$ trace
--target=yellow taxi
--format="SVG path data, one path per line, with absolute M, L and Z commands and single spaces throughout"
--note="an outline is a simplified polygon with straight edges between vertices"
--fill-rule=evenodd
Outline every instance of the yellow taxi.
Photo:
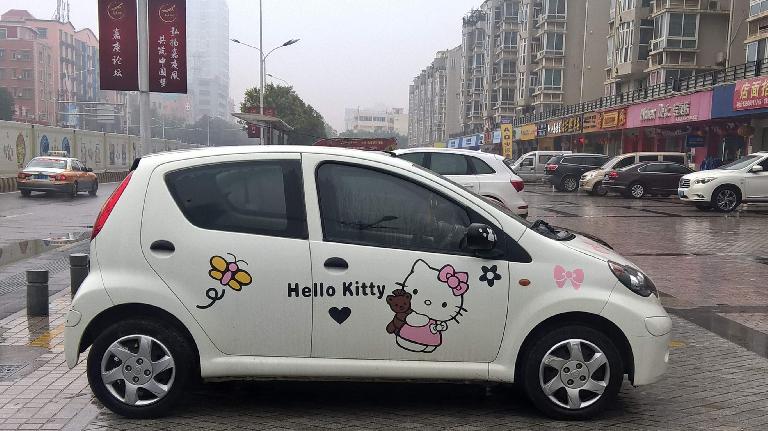
M 17 185 L 22 197 L 29 197 L 33 191 L 61 193 L 65 193 L 75 197 L 80 192 L 87 192 L 92 196 L 97 195 L 98 185 L 98 179 L 92 168 L 86 167 L 84 163 L 75 158 L 57 155 L 47 155 L 33 158 L 17 175 Z

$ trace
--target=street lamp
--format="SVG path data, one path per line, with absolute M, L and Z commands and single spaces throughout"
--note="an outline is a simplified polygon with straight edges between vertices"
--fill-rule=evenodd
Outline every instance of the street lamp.
M 278 80 L 284 83 L 288 86 L 290 86 L 290 85 L 287 81 L 283 79 L 268 73 L 265 75 L 267 76 L 274 79 Z

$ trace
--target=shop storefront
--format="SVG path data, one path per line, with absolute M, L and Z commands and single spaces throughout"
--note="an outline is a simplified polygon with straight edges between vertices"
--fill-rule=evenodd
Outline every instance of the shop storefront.
M 752 79 L 739 81 L 735 84 L 729 84 L 716 87 L 713 91 L 712 118 L 729 125 L 732 132 L 729 136 L 736 136 L 746 140 L 747 144 L 746 152 L 752 152 L 768 150 L 768 78 L 754 78 Z
M 517 128 L 518 132 L 515 132 L 515 142 L 513 154 L 513 158 L 516 159 L 526 153 L 537 149 L 537 125 L 534 123 L 529 123 Z

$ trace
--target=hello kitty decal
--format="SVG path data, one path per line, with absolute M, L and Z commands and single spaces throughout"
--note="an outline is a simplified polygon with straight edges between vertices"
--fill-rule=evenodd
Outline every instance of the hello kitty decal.
M 448 322 L 453 321 L 459 323 L 458 317 L 468 310 L 464 307 L 464 296 L 469 289 L 469 276 L 467 272 L 460 271 L 450 265 L 445 265 L 438 269 L 431 266 L 419 258 L 414 264 L 402 283 L 395 283 L 400 287 L 385 299 L 395 315 L 385 330 L 396 337 L 396 344 L 404 350 L 427 353 L 433 352 L 442 344 L 443 334 L 448 328 Z

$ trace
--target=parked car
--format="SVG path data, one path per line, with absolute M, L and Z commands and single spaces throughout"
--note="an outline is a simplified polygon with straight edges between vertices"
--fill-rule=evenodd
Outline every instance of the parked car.
M 545 166 L 549 160 L 558 155 L 571 154 L 571 151 L 533 151 L 525 154 L 513 162 L 510 159 L 504 160 L 518 176 L 527 182 L 541 182 L 545 177 Z
M 579 189 L 579 178 L 586 172 L 594 169 L 603 165 L 610 157 L 600 154 L 575 153 L 573 154 L 557 156 L 551 159 L 545 167 L 546 178 L 558 191 L 573 192 Z
M 542 412 L 560 418 L 592 417 L 613 400 L 626 376 L 636 387 L 658 381 L 667 368 L 671 321 L 660 303 L 654 283 L 631 262 L 597 242 L 538 221 L 529 223 L 501 205 L 493 204 L 440 175 L 386 154 L 333 148 L 274 146 L 209 148 L 145 156 L 106 201 L 94 224 L 90 251 L 91 271 L 72 300 L 64 329 L 66 362 L 71 369 L 88 348 L 87 377 L 94 394 L 106 407 L 124 416 L 142 418 L 167 414 L 190 379 L 255 378 L 488 381 L 519 384 Z
M 528 213 L 528 205 L 522 197 L 521 193 L 524 189 L 524 181 L 518 176 L 505 164 L 502 156 L 478 151 L 428 148 L 416 148 L 394 151 L 395 156 L 409 161 L 443 175 L 480 195 L 498 202 L 504 205 L 520 216 L 527 217 Z
M 741 203 L 768 203 L 768 152 L 762 151 L 744 157 L 731 163 L 712 170 L 699 171 L 682 177 L 679 183 L 678 196 L 684 202 L 693 204 L 699 209 L 705 211 L 713 209 L 722 212 L 730 212 L 737 208 Z
M 580 183 L 580 189 L 592 195 L 604 196 L 608 191 L 602 185 L 603 178 L 612 170 L 618 170 L 622 168 L 642 162 L 661 161 L 674 162 L 687 167 L 687 157 L 685 153 L 663 152 L 636 152 L 616 156 L 607 161 L 604 165 L 597 169 L 586 172 L 581 176 Z
M 33 191 L 64 193 L 69 194 L 74 197 L 80 192 L 87 192 L 92 196 L 97 195 L 98 185 L 98 180 L 92 169 L 87 167 L 77 159 L 73 158 L 56 156 L 40 156 L 32 159 L 17 175 L 17 186 L 22 197 L 29 197 Z
M 604 176 L 603 185 L 606 190 L 637 199 L 642 198 L 647 195 L 657 195 L 665 197 L 674 195 L 681 177 L 692 172 L 690 168 L 671 162 L 644 162 L 618 169 L 612 170 Z

